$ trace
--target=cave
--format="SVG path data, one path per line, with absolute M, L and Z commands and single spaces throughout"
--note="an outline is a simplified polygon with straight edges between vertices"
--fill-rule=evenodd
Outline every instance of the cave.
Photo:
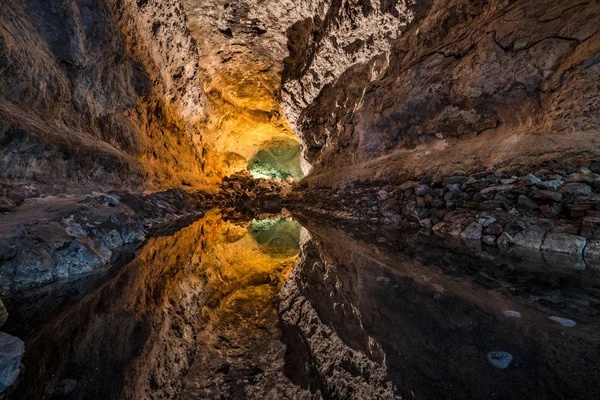
M 0 399 L 600 399 L 600 4 L 597 0 L 3 0 L 0 4 Z

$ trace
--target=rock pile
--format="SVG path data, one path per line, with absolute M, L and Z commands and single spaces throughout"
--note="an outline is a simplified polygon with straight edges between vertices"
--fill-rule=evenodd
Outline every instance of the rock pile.
M 514 247 L 524 250 L 565 256 L 570 260 L 574 258 L 578 267 L 584 267 L 584 258 L 597 263 L 600 258 L 600 164 L 595 163 L 587 168 L 542 169 L 534 173 L 509 175 L 495 170 L 472 174 L 468 176 L 460 175 L 437 179 L 427 176 L 398 185 L 362 188 L 355 185 L 337 191 L 300 189 L 288 197 L 288 201 L 298 207 L 343 218 L 389 224 L 407 227 L 420 228 L 446 238 L 459 238 L 477 248 L 482 245 L 496 247 L 505 252 Z

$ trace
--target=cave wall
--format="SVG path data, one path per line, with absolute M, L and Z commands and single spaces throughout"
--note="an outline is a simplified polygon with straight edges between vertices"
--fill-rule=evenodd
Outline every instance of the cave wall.
M 443 1 L 416 1 L 385 8 L 383 1 L 378 15 L 376 1 L 359 2 L 362 8 L 350 1 L 334 3 L 328 13 L 336 18 L 307 20 L 296 24 L 289 30 L 290 52 L 284 73 L 283 107 L 305 145 L 305 157 L 319 172 L 370 161 L 369 171 L 387 168 L 388 177 L 410 168 L 415 175 L 451 167 L 466 171 L 494 167 L 499 157 L 494 156 L 497 150 L 505 150 L 508 162 L 524 153 L 533 162 L 540 154 L 558 152 L 551 157 L 559 157 L 562 150 L 586 151 L 594 148 L 600 126 L 599 87 L 597 77 L 600 70 L 600 7 L 598 2 L 462 0 L 450 3 Z M 340 40 L 346 34 L 359 36 L 368 43 L 381 43 L 369 52 L 362 52 Z M 385 21 L 395 21 L 396 37 L 389 35 L 376 42 L 386 28 Z M 368 37 L 361 29 L 361 18 L 371 18 L 369 28 L 379 28 Z M 392 154 L 400 154 L 386 165 L 377 165 L 371 161 Z M 422 157 L 413 156 L 419 150 Z
M 55 184 L 67 183 L 159 187 L 201 183 L 201 152 L 198 126 L 205 118 L 205 98 L 198 84 L 198 56 L 179 2 L 52 0 L 7 0 L 0 5 L 0 162 L 3 178 Z

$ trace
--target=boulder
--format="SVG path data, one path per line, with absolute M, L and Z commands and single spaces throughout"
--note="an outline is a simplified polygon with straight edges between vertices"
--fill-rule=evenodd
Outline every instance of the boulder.
M 579 258 L 583 258 L 583 251 L 586 245 L 586 239 L 583 237 L 566 233 L 548 233 L 545 238 L 541 247 L 541 251 L 547 253 L 556 253 L 575 256 Z
M 542 244 L 544 240 L 545 232 L 541 227 L 537 226 L 533 226 L 515 235 L 514 239 L 514 243 L 518 248 L 529 251 L 540 251 Z
M 462 240 L 467 241 L 472 241 L 476 240 L 477 241 L 481 240 L 483 228 L 482 225 L 476 222 L 474 222 L 470 224 L 461 232 L 460 236 Z
M 588 185 L 584 183 L 568 183 L 561 187 L 558 192 L 564 196 L 583 196 L 588 195 L 592 193 L 592 188 Z
M 584 250 L 584 259 L 588 268 L 595 270 L 600 270 L 600 240 L 588 240 L 586 246 Z
M 15 382 L 19 374 L 19 366 L 24 353 L 24 344 L 20 339 L 2 332 L 0 332 L 0 395 Z

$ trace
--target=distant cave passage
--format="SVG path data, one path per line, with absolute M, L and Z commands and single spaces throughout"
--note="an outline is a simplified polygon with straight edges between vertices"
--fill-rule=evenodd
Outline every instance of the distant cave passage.
M 290 176 L 298 181 L 305 176 L 302 171 L 300 160 L 301 150 L 300 144 L 296 140 L 290 139 L 276 139 L 263 144 L 258 152 L 249 160 L 247 168 L 254 178 L 271 178 L 284 179 Z

